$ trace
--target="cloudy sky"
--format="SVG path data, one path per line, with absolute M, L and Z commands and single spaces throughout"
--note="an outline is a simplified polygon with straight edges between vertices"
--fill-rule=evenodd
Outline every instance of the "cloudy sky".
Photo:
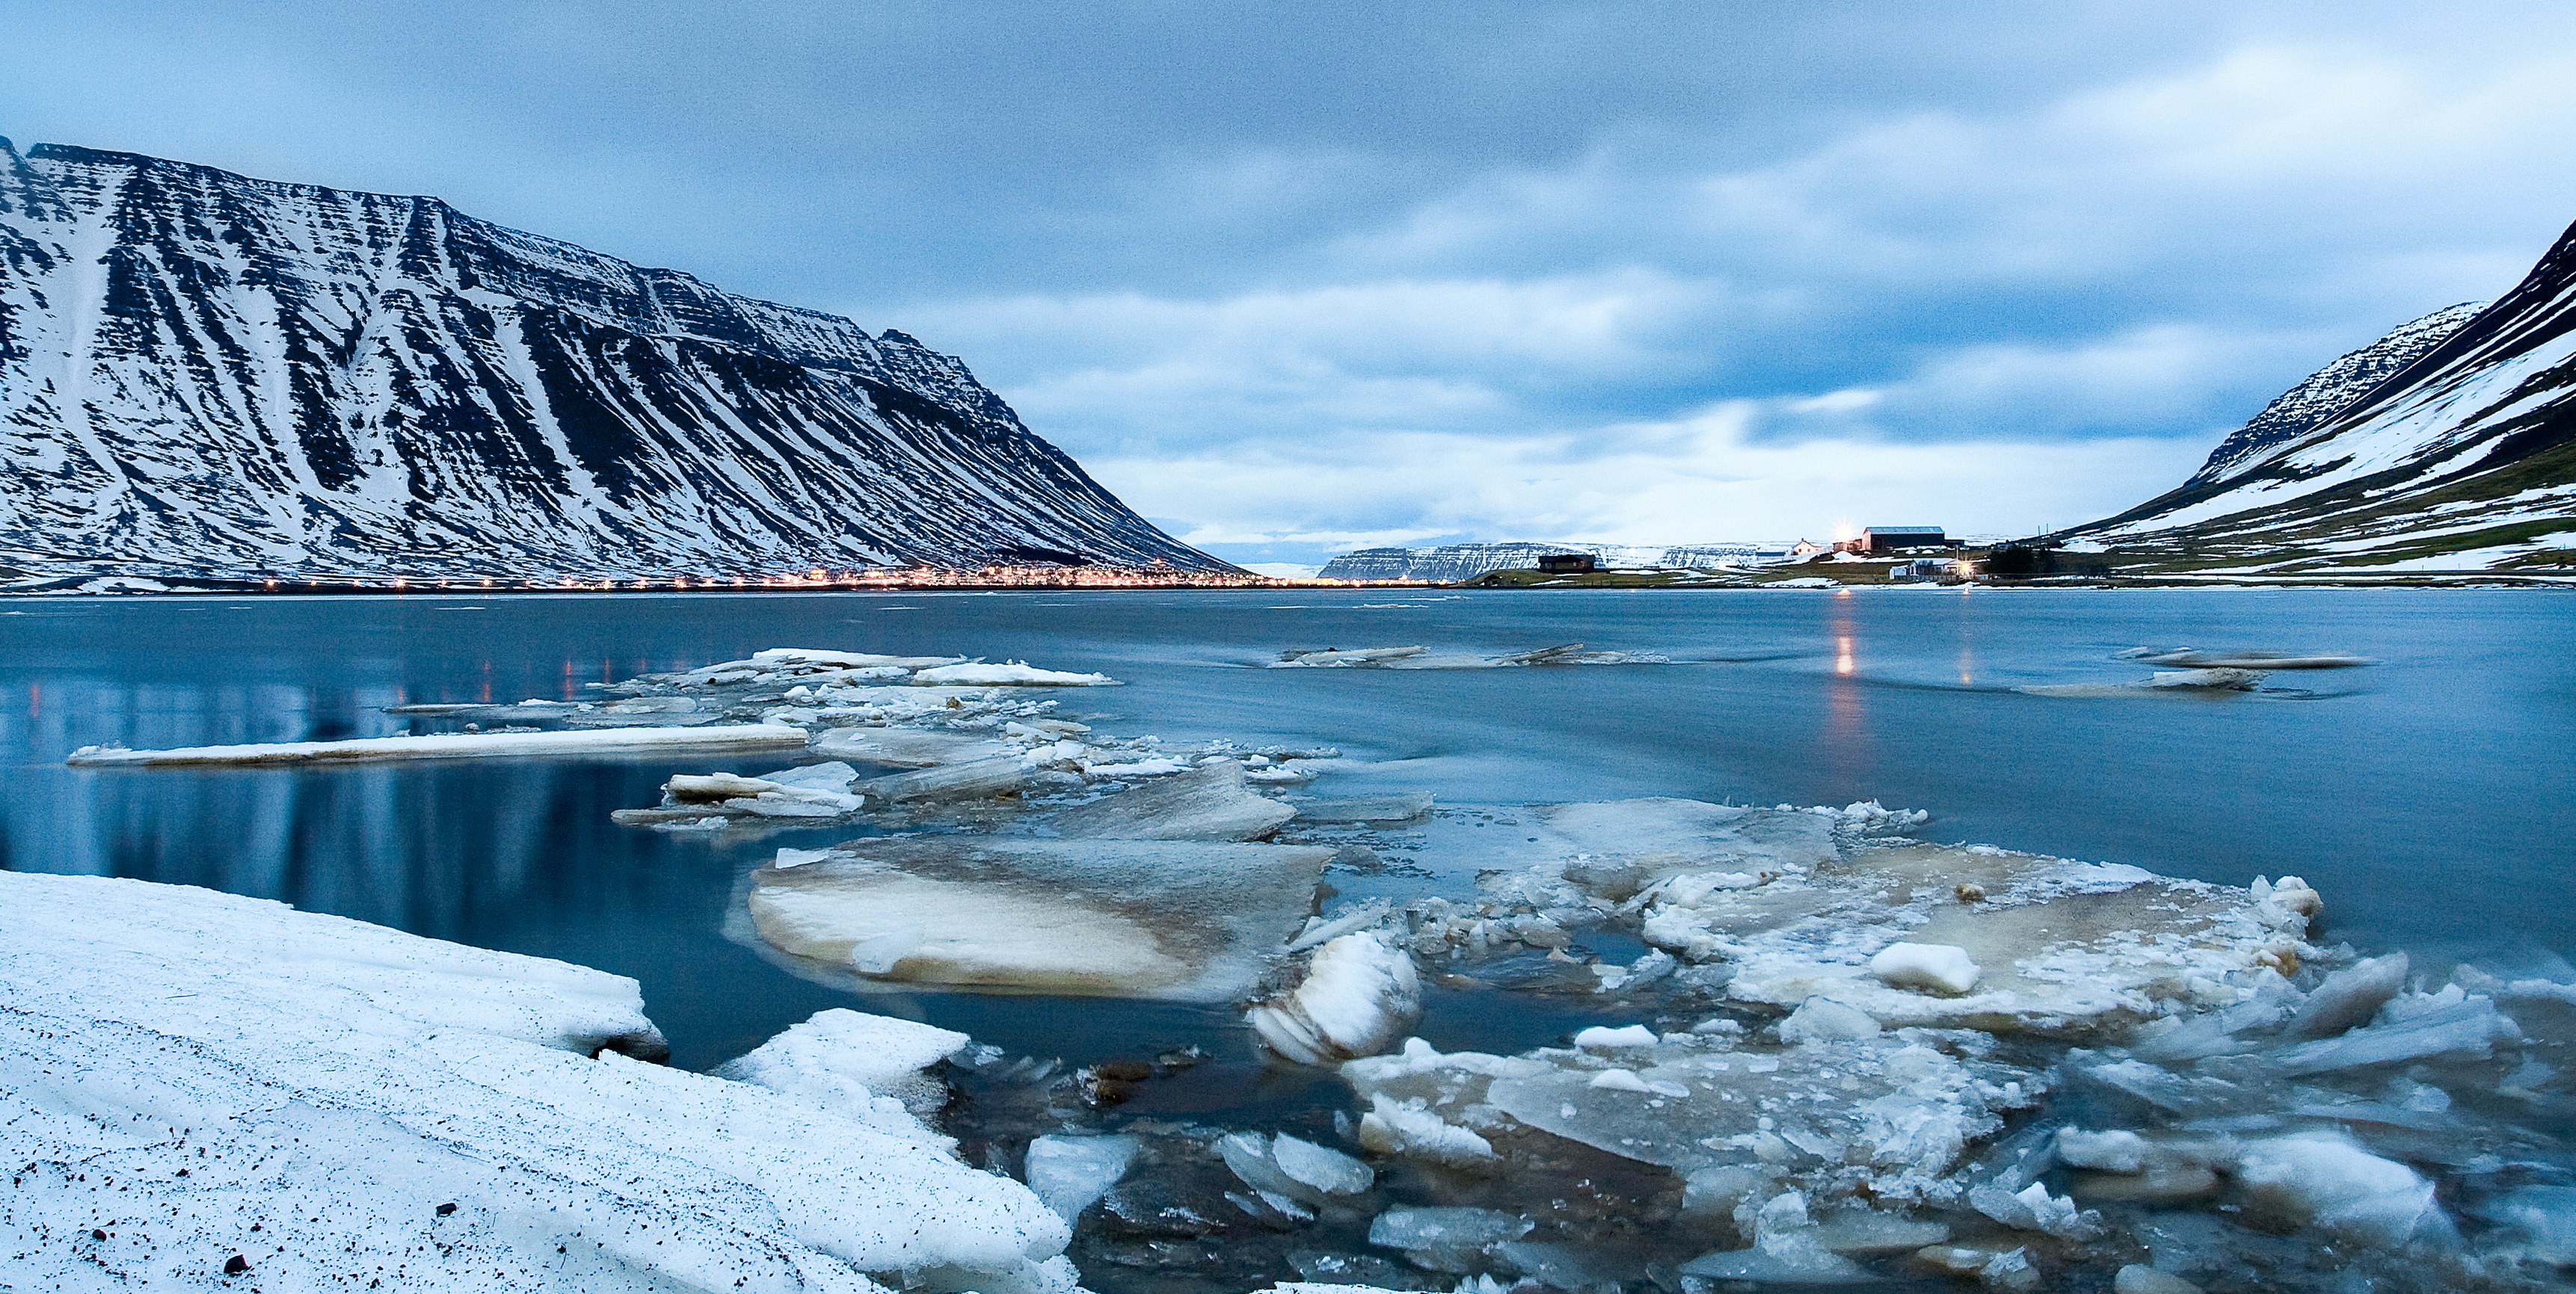
M 2323 361 L 2419 313 L 2504 291 L 2576 214 L 2576 8 L 2565 4 L 1675 4 L 563 3 L 139 4 L 0 1 L 0 135 L 153 152 L 275 178 L 442 196 L 476 215 L 913 335 L 955 354 L 1140 512 L 1235 561 L 1311 563 L 1351 546 L 1519 538 L 1656 542 L 1812 536 L 1879 521 L 2015 534 L 2110 513 L 2177 482 L 2226 430 Z

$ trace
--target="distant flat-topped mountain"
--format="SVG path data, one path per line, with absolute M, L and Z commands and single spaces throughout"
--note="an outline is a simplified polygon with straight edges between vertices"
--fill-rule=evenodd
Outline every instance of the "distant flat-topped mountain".
M 1340 580 L 1406 580 L 1459 583 L 1497 570 L 1536 569 L 1542 557 L 1559 554 L 1588 554 L 1609 568 L 1705 568 L 1780 559 L 1788 555 L 1789 543 L 1718 543 L 1680 546 L 1624 545 L 1593 543 L 1496 542 L 1459 544 L 1422 548 L 1380 548 L 1356 550 L 1334 558 L 1318 572 L 1318 578 Z
M 158 579 L 408 575 L 591 578 L 746 575 L 887 565 L 977 566 L 993 562 L 1229 569 L 1146 523 L 1035 434 L 958 362 L 891 330 L 873 336 L 842 317 L 730 295 L 679 272 L 652 269 L 467 217 L 438 200 L 271 183 L 185 163 L 50 144 L 20 152 L 0 139 L 0 582 L 21 587 L 94 575 Z
M 2117 516 L 2056 536 L 2076 546 L 2111 549 L 2114 571 L 2309 576 L 2576 572 L 2576 228 L 2571 228 L 2518 286 L 2488 306 L 2456 305 L 2405 325 L 2370 346 L 2343 356 L 2284 395 L 2218 447 L 2200 471 L 2179 488 Z

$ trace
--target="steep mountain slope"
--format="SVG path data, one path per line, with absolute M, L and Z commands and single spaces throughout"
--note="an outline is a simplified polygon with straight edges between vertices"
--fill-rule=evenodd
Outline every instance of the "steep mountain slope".
M 2285 392 L 2219 444 L 2185 486 L 2212 484 L 2227 479 L 2262 457 L 2266 451 L 2304 435 L 2422 356 L 2473 318 L 2487 303 L 2471 302 L 2450 306 L 2404 324 L 2366 346 L 2343 355 Z
M 2436 325 L 2449 311 L 2428 316 L 2320 373 L 2266 410 L 2267 418 L 2304 390 L 2310 408 L 2360 386 L 2341 407 L 2292 435 L 2250 426 L 2230 439 L 2190 483 L 2120 515 L 2056 536 L 2078 547 L 2111 549 L 2116 570 L 2301 575 L 2576 571 L 2576 228 L 2568 230 L 2519 285 L 2379 380 L 2364 386 L 2372 352 L 2414 345 L 2402 334 Z
M 874 337 L 841 317 L 734 296 L 698 281 L 475 220 L 438 201 L 258 181 L 200 166 L 49 144 L 20 153 L 0 139 L 0 579 L 72 576 L 473 575 L 532 578 L 750 574 L 892 564 L 971 566 L 995 561 L 1226 568 L 1139 518 L 1036 435 L 959 363 L 891 330 Z

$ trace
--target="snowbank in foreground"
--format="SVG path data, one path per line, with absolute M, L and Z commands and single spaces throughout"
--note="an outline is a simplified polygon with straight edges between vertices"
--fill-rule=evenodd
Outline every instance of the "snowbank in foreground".
M 632 980 L 547 960 L 474 950 L 250 898 L 123 880 L 0 872 L 0 1157 L 25 1168 L 0 1202 L 0 1246 L 11 1280 L 57 1289 L 120 1288 L 139 1280 L 216 1288 L 231 1268 L 262 1288 L 587 1289 L 881 1290 L 872 1275 L 929 1289 L 1031 1294 L 1072 1289 L 1065 1223 L 1019 1183 L 967 1168 L 921 1137 L 900 1135 L 809 1096 L 663 1068 L 619 1054 L 660 1048 Z

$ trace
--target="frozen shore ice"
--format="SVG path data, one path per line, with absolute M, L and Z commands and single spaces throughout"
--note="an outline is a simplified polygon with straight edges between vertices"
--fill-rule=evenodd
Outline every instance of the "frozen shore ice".
M 972 1042 L 968 1035 L 920 1023 L 836 1008 L 822 1011 L 713 1071 L 719 1076 L 804 1096 L 887 1132 L 929 1140 L 937 1135 L 919 1119 L 940 1110 L 951 1098 L 947 1084 L 931 1070 Z
M 542 959 L 474 950 L 253 899 L 135 881 L 0 872 L 0 1145 L 19 1178 L 0 1220 L 12 1280 L 88 1288 L 135 1282 L 214 1288 L 234 1266 L 264 1289 L 324 1288 L 382 1280 L 410 1289 L 577 1288 L 880 1291 L 877 1277 L 935 1288 L 1070 1294 L 1065 1223 L 1017 1183 L 972 1169 L 920 1140 L 890 1135 L 798 1094 L 650 1065 L 618 1053 L 655 1050 L 634 981 Z

